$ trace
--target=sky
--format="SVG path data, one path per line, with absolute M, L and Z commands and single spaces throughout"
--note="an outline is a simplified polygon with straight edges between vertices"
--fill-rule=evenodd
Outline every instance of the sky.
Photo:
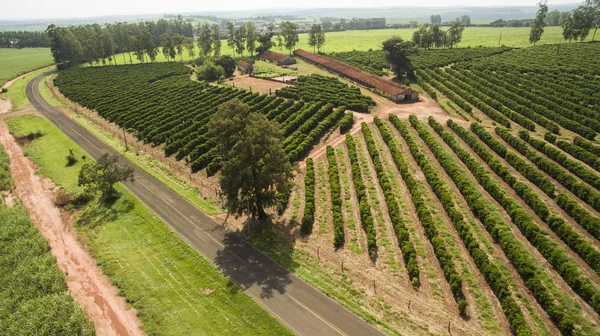
M 286 7 L 299 8 L 335 8 L 401 6 L 410 2 L 394 0 L 304 0 L 300 2 L 292 1 L 288 2 L 268 0 L 231 0 L 225 1 L 201 0 L 48 0 L 0 0 L 0 20 L 49 19 L 104 16 L 109 15 L 129 15 L 198 12 L 231 11 Z M 540 0 L 421 0 L 410 5 L 422 7 L 458 6 L 534 6 Z M 583 2 L 576 0 L 548 0 L 549 6 L 560 4 Z

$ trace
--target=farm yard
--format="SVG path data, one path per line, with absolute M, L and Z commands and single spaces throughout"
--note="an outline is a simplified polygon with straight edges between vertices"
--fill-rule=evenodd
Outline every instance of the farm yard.
M 600 72 L 600 42 L 564 42 L 561 27 L 547 27 L 542 39 L 529 43 L 529 28 L 468 27 L 458 45 L 452 36 L 460 25 L 457 18 L 442 39 L 419 45 L 422 34 L 433 34 L 432 27 L 328 32 L 326 46 L 302 33 L 294 46 L 277 44 L 271 29 L 256 35 L 261 48 L 250 52 L 228 40 L 206 40 L 218 26 L 201 25 L 191 35 L 181 18 L 164 21 L 183 32 L 159 34 L 150 23 L 140 24 L 147 36 L 160 34 L 160 46 L 129 48 L 120 31 L 127 23 L 96 27 L 116 39 L 114 49 L 91 49 L 75 57 L 54 43 L 70 32 L 86 46 L 83 32 L 90 27 L 48 29 L 57 70 L 46 74 L 40 49 L 5 76 L 11 88 L 0 99 L 0 216 L 0 241 L 7 256 L 0 259 L 8 287 L 0 293 L 0 310 L 9 311 L 8 323 L 0 318 L 0 333 L 25 333 L 45 327 L 38 303 L 62 307 L 42 334 L 213 335 L 361 334 L 414 335 L 600 335 Z M 115 172 L 101 167 L 102 153 L 114 154 Z M 135 178 L 112 181 L 110 175 L 128 167 Z M 234 26 L 234 32 L 257 28 L 248 22 Z M 20 276 L 27 280 L 27 294 L 18 288 Z M 281 35 L 288 34 L 285 21 L 280 23 Z M 25 254 L 25 244 L 39 247 Z
M 358 288 L 383 298 L 390 306 L 386 308 L 361 308 L 387 325 L 383 330 L 414 331 L 414 327 L 425 333 L 441 333 L 449 326 L 438 321 L 449 321 L 452 330 L 480 334 L 598 334 L 599 263 L 597 184 L 596 136 L 597 102 L 596 64 L 588 57 L 598 51 L 598 43 L 563 45 L 557 57 L 556 46 L 548 45 L 519 50 L 478 48 L 449 50 L 433 51 L 415 57 L 417 82 L 427 95 L 416 104 L 396 105 L 362 88 L 362 97 L 379 105 L 364 112 L 346 112 L 345 120 L 354 113 L 354 125 L 344 126 L 345 135 L 327 130 L 341 121 L 345 110 L 327 104 L 332 98 L 316 96 L 304 102 L 294 86 L 284 89 L 279 98 L 225 86 L 209 86 L 189 80 L 188 69 L 175 64 L 155 64 L 98 68 L 82 68 L 61 72 L 54 82 L 65 96 L 128 130 L 135 137 L 189 163 L 192 170 L 218 174 L 219 160 L 209 139 L 202 141 L 204 118 L 210 118 L 218 102 L 236 97 L 250 104 L 251 109 L 281 123 L 286 138 L 283 144 L 292 161 L 300 160 L 302 171 L 298 176 L 286 210 L 273 221 L 289 224 L 271 229 L 294 244 L 295 248 L 339 269 L 343 261 L 343 273 Z M 454 105 L 455 115 L 419 113 L 421 105 L 444 99 Z M 121 83 L 107 83 L 111 71 L 127 72 L 132 92 L 123 91 Z M 179 107 L 172 116 L 165 113 L 180 96 L 197 98 Z M 385 311 L 411 313 L 403 319 L 384 319 Z M 135 106 L 151 115 L 162 119 L 139 118 Z M 192 118 L 184 117 L 195 110 L 207 111 Z M 155 98 L 148 94 L 157 90 L 165 94 Z M 271 244 L 263 247 L 264 252 L 273 253 Z M 101 100 L 96 87 L 105 87 Z M 291 254 L 291 258 L 305 259 L 310 257 Z M 178 114 L 187 120 L 184 124 L 177 121 Z M 541 72 L 540 58 L 547 62 Z M 553 95 L 560 88 L 565 96 Z M 565 64 L 560 70 L 551 64 Z M 559 86 L 567 80 L 572 86 Z

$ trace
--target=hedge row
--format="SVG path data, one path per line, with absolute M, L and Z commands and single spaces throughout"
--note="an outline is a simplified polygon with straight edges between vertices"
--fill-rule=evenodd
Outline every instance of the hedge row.
M 521 139 L 527 142 L 540 152 L 544 154 L 590 185 L 600 190 L 600 175 L 586 167 L 585 165 L 578 161 L 571 158 L 560 150 L 556 148 L 544 141 L 530 136 L 528 132 L 524 131 L 520 131 L 519 136 Z
M 420 123 L 415 116 L 411 115 L 410 121 L 417 132 L 430 149 L 440 164 L 456 185 L 476 217 L 480 220 L 486 229 L 503 250 L 537 301 L 564 334 L 570 334 L 574 328 L 572 319 L 566 314 L 564 308 L 555 302 L 555 299 L 550 292 L 542 283 L 543 271 L 539 264 L 513 235 L 509 225 L 498 213 L 496 208 L 492 211 L 482 192 L 476 184 L 471 181 L 462 168 L 440 143 L 429 128 Z
M 574 144 L 596 155 L 596 156 L 600 156 L 600 146 L 598 146 L 591 142 L 580 137 L 576 136 L 573 140 L 573 144 Z
M 288 86 L 276 91 L 277 96 L 298 100 L 301 99 L 305 101 L 318 101 L 331 104 L 336 107 L 345 106 L 350 109 L 361 112 L 368 112 L 370 106 L 374 106 L 375 102 L 369 97 L 361 94 L 360 88 L 348 85 L 333 77 L 324 76 L 316 74 L 308 76 L 299 76 L 297 86 Z
M 343 134 L 347 132 L 352 129 L 354 123 L 353 112 L 349 112 L 351 111 L 345 113 L 344 117 L 341 119 L 340 124 L 340 132 Z
M 305 204 L 303 217 L 301 223 L 300 232 L 307 235 L 311 233 L 314 221 L 315 205 L 315 176 L 313 159 L 309 157 L 306 161 L 305 189 Z
M 600 131 L 600 122 L 594 119 L 567 109 L 557 104 L 544 99 L 543 97 L 525 92 L 518 94 L 505 88 L 513 84 L 507 79 L 501 79 L 489 76 L 482 72 L 473 73 L 464 71 L 466 72 L 461 72 L 466 76 L 476 80 L 483 87 L 493 90 L 494 94 L 501 98 L 504 104 L 511 104 L 510 108 L 527 109 L 543 116 L 558 123 L 564 127 L 580 134 L 588 134 L 585 136 L 595 136 L 595 131 Z
M 462 288 L 462 279 L 456 270 L 452 257 L 448 251 L 434 223 L 431 210 L 425 201 L 424 196 L 424 190 L 421 183 L 417 181 L 409 170 L 400 150 L 391 133 L 379 118 L 375 117 L 375 122 L 381 133 L 392 155 L 393 160 L 396 164 L 400 173 L 408 188 L 419 218 L 424 229 L 426 235 L 432 245 L 434 252 L 446 279 L 449 283 L 455 299 L 458 303 L 461 314 L 466 315 L 467 303 Z
M 421 168 L 429 184 L 437 196 L 466 248 L 469 252 L 475 264 L 494 293 L 500 302 L 504 313 L 509 322 L 512 333 L 516 335 L 532 335 L 531 331 L 524 319 L 520 306 L 515 302 L 511 293 L 510 286 L 499 267 L 490 260 L 487 254 L 483 251 L 461 213 L 457 208 L 457 203 L 452 192 L 450 192 L 447 183 L 440 175 L 438 170 L 421 150 L 417 144 L 415 139 L 408 129 L 406 122 L 401 120 L 396 115 L 390 115 L 390 120 L 400 133 L 408 145 L 411 154 Z M 396 147 L 394 140 L 390 137 L 390 148 Z
M 455 93 L 452 87 L 448 87 L 443 78 L 436 77 L 434 72 L 427 70 L 419 71 L 418 70 L 417 75 L 422 78 L 438 90 L 455 103 L 460 107 L 467 113 L 472 114 L 472 108 L 459 94 Z M 437 94 L 436 99 L 437 101 Z
M 575 231 L 561 218 L 555 215 L 551 215 L 548 207 L 541 199 L 534 190 L 524 183 L 519 181 L 512 175 L 507 167 L 500 163 L 500 161 L 466 129 L 449 119 L 447 125 L 472 148 L 478 156 L 480 156 L 497 175 L 501 177 L 534 212 L 541 219 L 542 219 L 561 240 L 574 251 L 595 271 L 600 275 L 600 253 L 587 241 L 579 234 Z
M 518 151 L 525 156 L 539 168 L 545 172 L 581 199 L 593 207 L 600 207 L 600 194 L 585 184 L 579 181 L 559 166 L 550 160 L 542 156 L 537 154 L 534 150 L 530 150 L 526 143 L 510 134 L 506 129 L 496 128 L 496 134 Z M 556 198 L 557 204 L 562 208 L 591 234 L 595 237 L 600 239 L 600 220 L 593 216 L 567 195 L 560 193 Z
M 557 141 L 556 146 L 572 156 L 577 159 L 587 164 L 595 170 L 600 172 L 600 160 L 597 155 L 591 153 L 583 148 L 565 141 Z
M 311 120 L 307 121 L 299 130 L 290 137 L 294 137 L 294 141 L 285 148 L 289 158 L 293 162 L 305 156 L 310 150 L 321 138 L 325 132 L 333 127 L 343 115 L 346 107 L 339 107 L 323 119 L 317 124 L 312 123 Z M 313 125 L 312 129 L 304 126 L 309 124 Z
M 525 128 L 533 131 L 535 127 L 533 120 L 539 123 L 543 126 L 551 126 L 548 121 L 531 111 L 526 111 L 516 110 L 515 104 L 504 104 L 498 100 L 494 93 L 487 88 L 462 76 L 455 70 L 448 68 L 447 71 L 436 69 L 438 74 L 462 89 L 466 91 L 471 98 L 465 98 L 468 100 L 475 98 L 478 103 L 477 107 L 483 110 L 487 110 L 486 115 L 492 111 L 497 111 L 518 124 Z M 552 129 L 558 132 L 558 125 Z
M 418 83 L 421 88 L 434 100 L 437 101 L 438 99 L 437 94 L 435 90 L 431 85 L 426 82 L 422 80 L 418 80 Z
M 485 143 L 501 157 L 503 158 L 512 166 L 525 177 L 533 183 L 545 193 L 553 199 L 555 196 L 555 186 L 553 182 L 537 169 L 529 164 L 515 153 L 506 149 L 506 147 L 499 141 L 494 138 L 478 123 L 472 123 L 470 127 L 471 131 L 474 133 Z
M 326 153 L 328 161 L 328 173 L 330 185 L 330 190 L 332 206 L 332 210 L 334 233 L 334 239 L 333 243 L 336 248 L 342 246 L 344 242 L 344 225 L 342 213 L 341 185 L 340 184 L 339 173 L 336 156 L 333 147 L 329 146 L 326 149 Z
M 600 211 L 600 193 L 594 190 L 588 185 L 580 181 L 553 161 L 537 153 L 537 151 L 530 149 L 526 142 L 512 135 L 508 130 L 501 128 L 496 128 L 494 132 L 510 145 L 519 152 L 524 155 L 538 167 L 560 183 L 566 188 L 598 211 Z
M 362 123 L 362 129 L 369 154 L 375 167 L 379 184 L 383 192 L 389 215 L 406 265 L 409 277 L 413 285 L 418 285 L 420 273 L 418 266 L 417 259 L 417 253 L 413 243 L 410 240 L 410 234 L 402 219 L 400 207 L 392 190 L 389 177 L 384 171 L 383 166 L 370 129 L 366 123 Z M 432 222 L 430 213 L 428 211 L 422 215 Z M 418 215 L 421 209 L 417 209 Z M 379 119 L 376 117 L 376 123 Z
M 351 164 L 351 169 L 359 207 L 361 221 L 361 225 L 367 236 L 367 248 L 371 259 L 375 259 L 377 255 L 376 231 L 375 231 L 373 218 L 371 212 L 371 208 L 369 204 L 365 186 L 363 182 L 355 143 L 353 138 L 350 134 L 346 134 L 346 143 Z
M 506 116 L 492 108 L 487 104 L 467 91 L 456 85 L 443 76 L 436 72 L 428 69 L 423 72 L 419 72 L 419 74 L 426 74 L 429 78 L 435 80 L 431 83 L 438 81 L 448 88 L 445 90 L 458 94 L 480 110 L 491 119 L 508 128 L 510 128 L 511 124 L 509 120 Z M 516 117 L 511 114 L 507 117 Z M 441 91 L 446 95 L 448 93 Z
M 485 169 L 460 143 L 452 133 L 448 131 L 430 116 L 429 123 L 468 168 L 483 187 L 506 211 L 512 221 L 533 246 L 539 251 L 561 276 L 569 286 L 594 308 L 598 312 L 600 312 L 600 288 L 583 273 L 577 264 L 564 249 L 549 237 L 533 220 L 523 207 L 513 198 L 509 196 L 498 182 L 487 173 Z M 567 315 L 564 313 L 551 317 L 560 327 Z
M 509 84 L 503 81 L 501 85 L 497 85 L 482 78 L 466 71 L 460 72 L 453 69 L 448 69 L 447 72 L 474 86 L 491 98 L 510 109 L 517 112 L 538 123 L 544 127 L 545 124 L 558 124 L 570 130 L 587 138 L 592 139 L 597 134 L 593 129 L 585 125 L 596 125 L 600 128 L 600 123 L 588 118 L 563 109 L 561 114 L 542 105 L 533 103 L 529 100 L 522 97 L 505 88 Z M 550 129 L 554 134 L 554 130 Z

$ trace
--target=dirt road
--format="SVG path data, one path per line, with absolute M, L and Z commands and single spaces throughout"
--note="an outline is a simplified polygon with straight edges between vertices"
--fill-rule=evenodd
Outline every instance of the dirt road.
M 90 133 L 80 125 L 47 103 L 39 94 L 39 84 L 42 77 L 37 77 L 27 85 L 27 97 L 35 107 L 93 158 L 97 158 L 106 153 L 120 156 L 120 163 L 134 168 L 136 183 L 124 185 L 156 214 L 160 217 L 191 246 L 215 264 L 231 279 L 242 287 L 251 296 L 300 335 L 383 335 L 380 331 L 346 309 L 259 251 L 235 233 L 230 232 L 165 185 L 131 162 Z
M 48 239 L 52 254 L 56 257 L 58 266 L 66 276 L 65 279 L 69 289 L 75 299 L 86 311 L 94 323 L 98 335 L 144 335 L 140 329 L 141 323 L 133 309 L 129 308 L 123 297 L 118 297 L 118 289 L 110 284 L 109 279 L 104 275 L 96 264 L 95 259 L 78 242 L 75 231 L 72 226 L 72 220 L 63 220 L 61 213 L 52 200 L 52 183 L 36 174 L 36 170 L 31 160 L 25 156 L 13 136 L 9 134 L 8 126 L 4 121 L 0 121 L 0 141 L 5 148 L 10 158 L 10 169 L 15 182 L 16 188 L 15 192 L 29 210 L 33 221 L 43 235 Z

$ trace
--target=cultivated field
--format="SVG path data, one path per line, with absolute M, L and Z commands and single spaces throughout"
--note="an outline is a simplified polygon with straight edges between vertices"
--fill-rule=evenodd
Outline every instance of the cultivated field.
M 24 73 L 53 63 L 52 55 L 49 48 L 26 48 L 22 49 L 6 48 L 0 48 L 0 61 L 2 65 L 0 68 L 0 88 L 8 81 Z
M 31 221 L 28 210 L 13 193 L 14 185 L 9 166 L 9 158 L 2 145 L 0 145 L 0 215 L 2 219 L 0 227 L 0 272 L 3 285 L 0 289 L 0 309 L 3 313 L 0 322 L 0 334 L 9 335 L 19 335 L 43 333 L 55 335 L 66 334 L 95 335 L 94 325 L 87 317 L 82 307 L 75 303 L 69 292 L 61 271 L 56 264 L 56 258 L 50 253 L 48 243 Z
M 417 86 L 424 91 L 420 103 L 398 106 L 362 89 L 377 105 L 367 114 L 354 113 L 355 124 L 346 136 L 328 129 L 339 122 L 343 111 L 314 104 L 320 100 L 333 101 L 317 83 L 305 82 L 312 87 L 281 91 L 287 99 L 299 99 L 301 95 L 309 95 L 310 104 L 221 87 L 208 87 L 188 80 L 187 71 L 174 64 L 108 68 L 100 73 L 90 69 L 72 70 L 60 74 L 55 82 L 65 95 L 129 130 L 139 138 L 191 163 L 196 171 L 216 163 L 209 154 L 215 147 L 199 134 L 186 131 L 186 127 L 202 133 L 203 119 L 178 121 L 186 113 L 190 94 L 186 90 L 202 92 L 197 103 L 210 108 L 223 98 L 248 96 L 251 107 L 282 123 L 287 137 L 284 145 L 302 167 L 286 211 L 274 221 L 288 224 L 275 228 L 276 233 L 295 244 L 296 252 L 273 251 L 273 244 L 255 243 L 289 267 L 315 269 L 319 263 L 331 264 L 336 278 L 343 262 L 343 276 L 352 281 L 351 287 L 363 292 L 364 303 L 377 296 L 390 307 L 384 308 L 369 305 L 356 309 L 349 293 L 337 292 L 332 295 L 362 316 L 369 316 L 387 332 L 419 334 L 454 332 L 469 334 L 567 334 L 598 335 L 600 322 L 600 222 L 598 218 L 600 193 L 600 146 L 596 140 L 600 113 L 597 54 L 600 44 L 594 43 L 533 46 L 524 50 L 482 49 L 429 52 L 414 60 L 419 65 Z M 112 89 L 102 76 L 109 71 L 133 71 L 127 81 L 138 78 L 133 92 Z M 152 80 L 144 69 L 173 72 L 172 78 Z M 306 279 L 327 291 L 332 289 L 304 271 Z M 158 101 L 143 92 L 156 92 L 155 87 L 165 94 Z M 160 119 L 142 118 L 144 110 Z M 169 113 L 165 103 L 180 107 Z M 109 88 L 99 97 L 98 87 Z

